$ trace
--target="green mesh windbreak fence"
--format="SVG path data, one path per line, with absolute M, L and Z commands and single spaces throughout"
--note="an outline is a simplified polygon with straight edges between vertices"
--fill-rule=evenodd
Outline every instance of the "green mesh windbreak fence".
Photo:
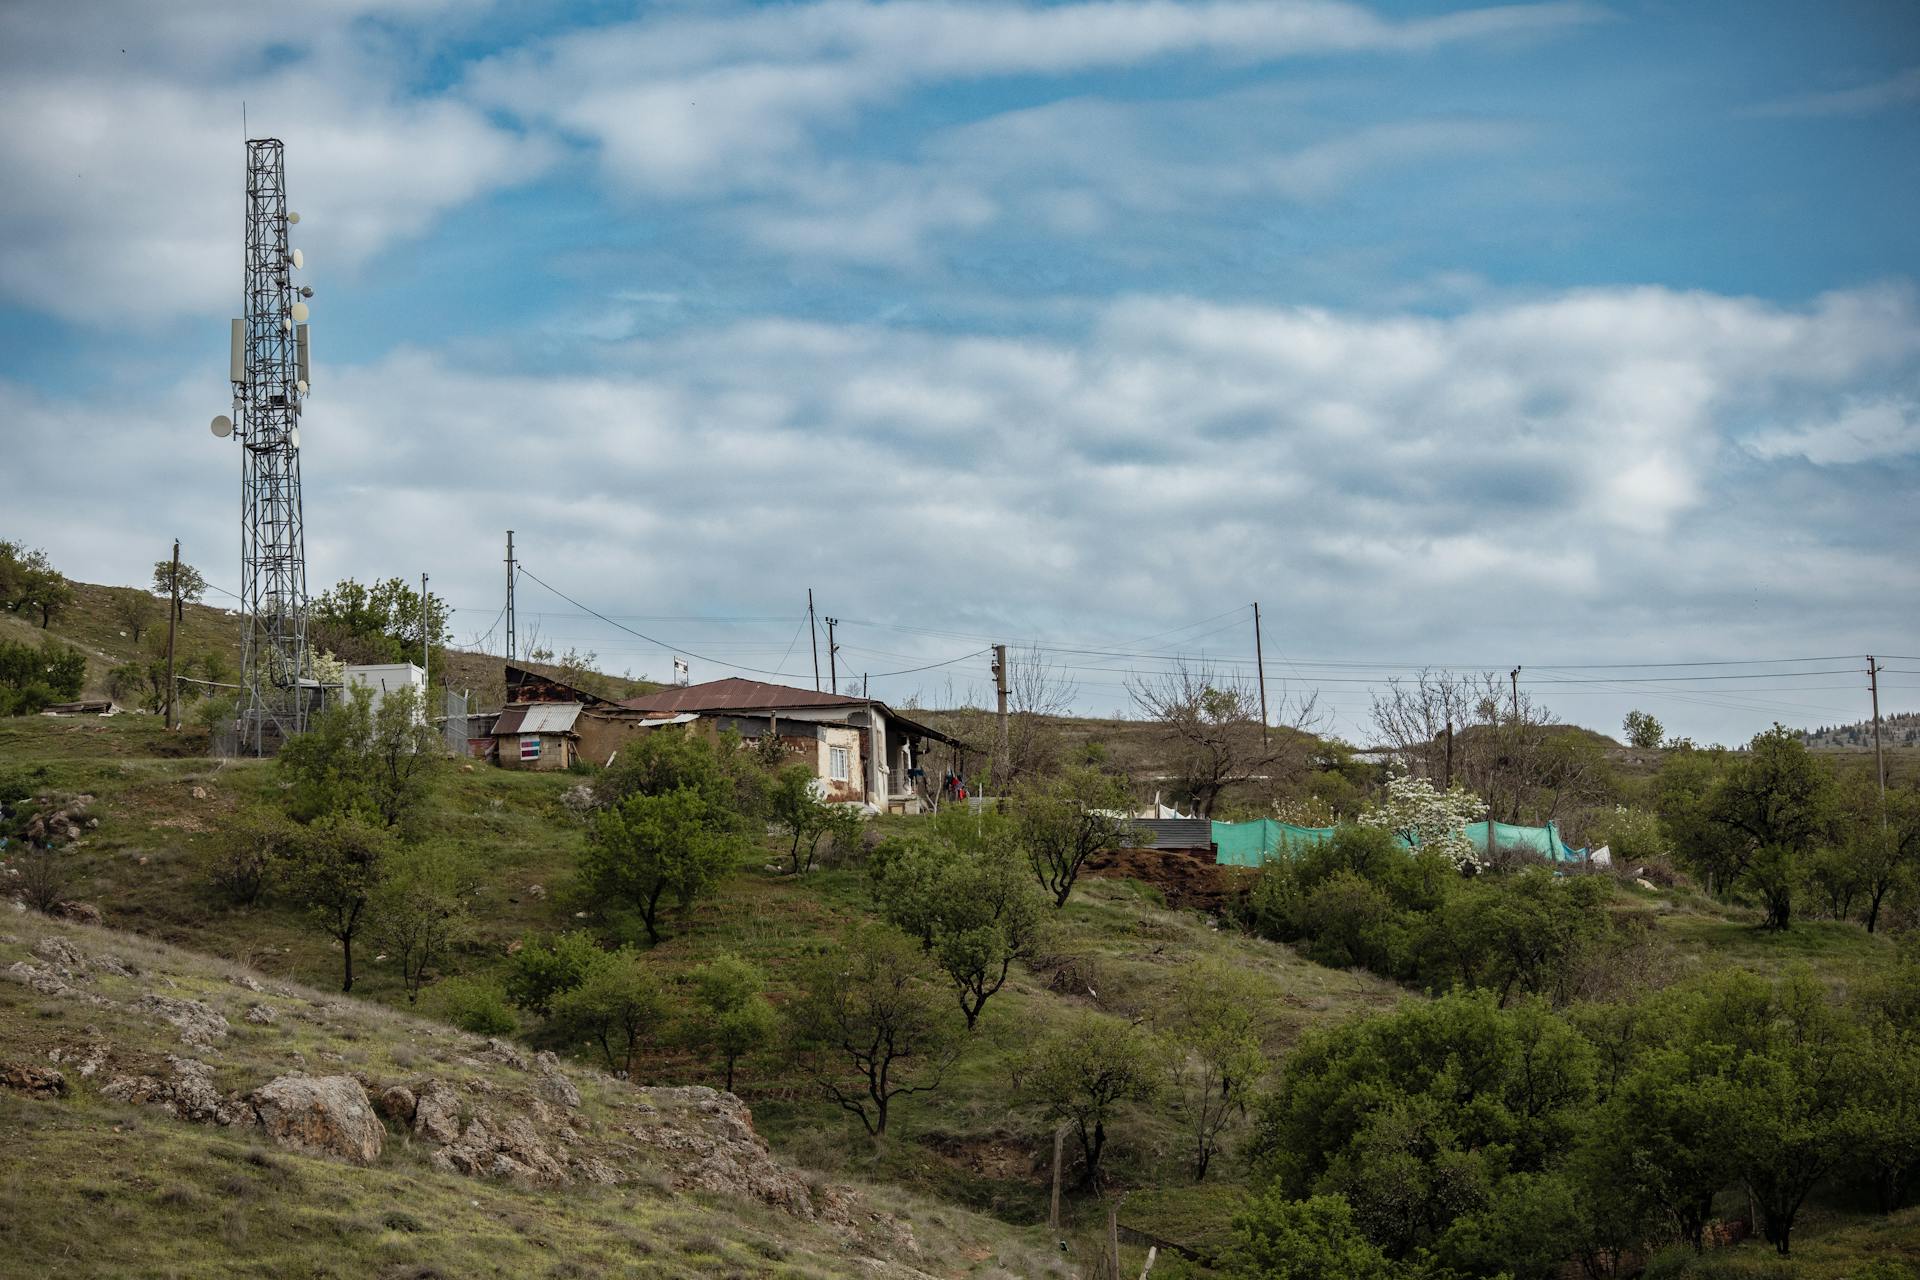
M 1242 823 L 1212 822 L 1212 836 L 1218 864 L 1257 867 L 1272 856 L 1290 856 L 1332 838 L 1335 828 L 1310 828 L 1265 819 Z M 1493 828 L 1498 850 L 1519 850 L 1558 862 L 1583 862 L 1588 851 L 1571 849 L 1561 838 L 1556 824 L 1533 827 L 1495 822 Z M 1466 825 L 1465 834 L 1481 851 L 1487 850 L 1487 822 Z

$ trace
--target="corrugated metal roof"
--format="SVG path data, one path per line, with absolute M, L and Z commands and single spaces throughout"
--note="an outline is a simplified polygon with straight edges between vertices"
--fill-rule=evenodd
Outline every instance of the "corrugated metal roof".
M 578 703 L 540 703 L 522 706 L 509 706 L 502 711 L 493 728 L 493 736 L 550 733 L 571 733 L 582 708 Z
M 620 705 L 637 710 L 664 712 L 782 709 L 821 707 L 857 707 L 869 705 L 871 700 L 733 677 L 682 687 L 673 687 L 623 701 Z
M 1154 834 L 1153 848 L 1161 849 L 1209 849 L 1212 844 L 1212 824 L 1206 819 L 1133 819 L 1132 826 Z

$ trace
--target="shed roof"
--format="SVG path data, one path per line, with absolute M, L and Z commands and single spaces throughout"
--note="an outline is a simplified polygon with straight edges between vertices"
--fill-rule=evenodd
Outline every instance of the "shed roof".
M 734 677 L 686 686 L 676 686 L 623 701 L 620 705 L 637 710 L 664 712 L 739 710 L 768 710 L 831 707 L 858 707 L 870 705 L 873 700 Z
M 583 708 L 578 703 L 537 703 L 528 705 L 509 706 L 501 712 L 493 728 L 493 736 L 529 734 L 561 734 L 573 732 L 576 721 Z
M 1131 825 L 1154 836 L 1153 847 L 1160 849 L 1209 849 L 1212 844 L 1212 824 L 1205 818 L 1189 819 L 1133 819 Z

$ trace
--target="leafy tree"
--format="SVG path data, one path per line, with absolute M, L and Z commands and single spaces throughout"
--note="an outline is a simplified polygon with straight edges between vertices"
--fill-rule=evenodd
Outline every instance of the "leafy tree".
M 727 766 L 729 761 L 709 740 L 669 729 L 655 729 L 623 749 L 615 763 L 597 776 L 592 785 L 595 807 L 608 810 L 631 795 L 662 795 L 682 788 L 695 792 L 707 809 L 718 815 L 735 809 L 737 796 L 731 783 Z
M 444 646 L 452 638 L 448 623 L 450 611 L 444 600 L 429 592 L 423 606 L 420 592 L 398 577 L 367 585 L 346 578 L 312 601 L 309 612 L 308 641 L 315 650 L 332 652 L 350 663 L 394 663 L 415 660 L 423 653 L 423 635 L 428 647 Z
M 51 618 L 72 604 L 75 597 L 71 584 L 53 565 L 43 550 L 28 551 L 16 544 L 0 543 L 0 602 L 13 611 L 29 609 L 40 613 L 42 629 L 49 627 Z
M 769 794 L 772 820 L 791 837 L 789 854 L 791 871 L 796 874 L 811 870 L 820 841 L 830 831 L 834 814 L 842 807 L 826 803 L 817 792 L 817 783 L 811 770 L 805 764 L 793 764 L 779 770 Z
M 601 953 L 588 969 L 579 984 L 557 996 L 552 1003 L 552 1018 L 557 1028 L 579 1039 L 588 1039 L 600 1046 L 610 1069 L 631 1077 L 641 1046 L 655 1034 L 664 1020 L 665 1000 L 659 984 L 643 957 L 628 947 L 618 951 Z
M 1102 1013 L 1084 1012 L 1066 1019 L 1037 1042 L 1021 1062 L 1018 1085 L 1021 1093 L 1039 1104 L 1049 1120 L 1068 1122 L 1079 1142 L 1084 1160 L 1082 1187 L 1095 1186 L 1108 1137 L 1107 1127 L 1125 1103 L 1146 1101 L 1154 1097 L 1164 1072 L 1157 1046 L 1143 1029 Z
M 1562 1274 L 1570 1243 L 1579 1238 L 1585 1225 L 1573 1185 L 1557 1173 L 1518 1173 L 1498 1180 L 1491 1186 L 1484 1206 L 1462 1214 L 1449 1226 L 1435 1252 L 1447 1274 L 1510 1277 L 1514 1280 L 1553 1280 Z
M 1857 771 L 1842 780 L 1837 791 L 1841 843 L 1826 856 L 1840 864 L 1830 873 L 1844 884 L 1855 887 L 1865 902 L 1867 931 L 1876 932 L 1883 906 L 1894 889 L 1920 880 L 1920 790 L 1910 782 L 1890 784 L 1883 802 L 1875 777 L 1866 771 Z M 1826 858 L 1815 869 L 1816 883 L 1822 879 Z
M 462 896 L 470 877 L 456 851 L 444 845 L 430 844 L 397 848 L 371 903 L 371 934 L 379 946 L 398 959 L 409 1003 L 415 1003 L 427 974 L 466 936 L 471 926 Z
M 1749 863 L 1752 850 L 1729 829 L 1714 820 L 1713 806 L 1731 754 L 1719 748 L 1700 749 L 1687 742 L 1670 748 L 1655 779 L 1655 808 L 1668 842 L 1682 860 L 1706 881 L 1709 892 L 1724 894 L 1729 891 Z
M 394 849 L 388 832 L 351 813 L 333 813 L 295 831 L 283 850 L 284 868 L 281 878 L 291 897 L 305 907 L 327 933 L 343 946 L 343 993 L 353 990 L 353 945 L 366 922 L 367 907 L 383 879 Z
M 1516 996 L 1542 996 L 1559 1006 L 1570 1002 L 1580 961 L 1607 932 L 1610 925 L 1603 909 L 1612 895 L 1612 883 L 1599 877 L 1562 878 L 1541 867 L 1502 880 L 1474 886 L 1456 897 L 1440 927 L 1479 952 L 1472 983 L 1494 990 L 1503 1006 Z
M 214 888 L 236 905 L 249 906 L 256 904 L 267 889 L 275 867 L 275 859 L 294 837 L 284 820 L 276 817 L 242 817 L 228 824 L 222 832 L 210 876 Z
M 197 602 L 203 597 L 208 585 L 202 573 L 183 560 L 178 567 L 179 609 L 176 617 L 183 618 L 185 604 Z M 168 601 L 171 609 L 175 579 L 174 565 L 171 557 L 155 562 L 152 583 L 152 595 Z
M 1823 838 L 1832 823 L 1832 776 L 1812 757 L 1798 735 L 1777 724 L 1772 729 L 1755 736 L 1745 752 L 1733 758 L 1715 788 L 1708 807 L 1708 820 L 1728 834 L 1737 850 L 1742 850 L 1756 887 L 1765 900 L 1767 927 L 1782 930 L 1790 926 L 1793 890 L 1799 877 L 1797 862 L 1802 852 Z
M 598 942 L 587 930 L 571 930 L 549 938 L 526 938 L 512 955 L 504 985 L 505 996 L 516 1006 L 544 1018 L 551 1016 L 553 1000 L 578 985 L 604 952 Z
M 1235 1242 L 1224 1259 L 1226 1274 L 1239 1280 L 1393 1280 L 1407 1273 L 1392 1263 L 1357 1227 L 1345 1199 L 1328 1194 L 1295 1201 L 1276 1188 L 1270 1188 L 1233 1219 Z
M 1172 983 L 1167 1005 L 1156 1018 L 1169 1049 L 1169 1103 L 1189 1145 L 1194 1181 L 1203 1181 L 1228 1130 L 1244 1118 L 1255 1089 L 1267 1070 L 1256 1010 L 1261 1009 L 1263 992 L 1238 969 L 1214 961 L 1198 961 Z
M 31 714 L 56 701 L 76 697 L 84 686 L 86 667 L 85 655 L 81 650 L 44 637 L 38 647 L 0 639 L 0 715 Z
M 987 1001 L 1003 987 L 1015 960 L 1031 960 L 1040 945 L 1046 921 L 1046 901 L 1033 882 L 1024 858 L 1014 843 L 1011 824 L 999 813 L 971 813 L 949 809 L 927 821 L 928 834 L 886 842 L 876 851 L 870 869 L 877 906 L 885 918 L 921 942 L 953 984 L 969 1031 L 974 1029 Z
M 859 1118 L 870 1136 L 885 1134 L 895 1098 L 936 1090 L 965 1042 L 950 1008 L 926 980 L 919 948 L 897 930 L 875 926 L 854 931 L 840 948 L 814 960 L 803 973 L 801 994 L 792 1010 L 792 1033 L 802 1067 L 830 1101 Z
M 1664 727 L 1659 720 L 1650 713 L 1635 709 L 1628 712 L 1623 723 L 1623 731 L 1629 745 L 1637 749 L 1650 750 L 1658 748 L 1664 737 Z
M 1873 1024 L 1869 1061 L 1872 1067 L 1861 1077 L 1863 1121 L 1856 1132 L 1857 1150 L 1869 1184 L 1883 1213 L 1890 1213 L 1902 1207 L 1920 1175 L 1920 1028 L 1901 1026 L 1884 1017 Z
M 1404 1259 L 1438 1246 L 1459 1218 L 1483 1211 L 1511 1176 L 1549 1172 L 1570 1145 L 1593 1093 L 1593 1049 L 1564 1021 L 1536 1002 L 1502 1010 L 1489 994 L 1450 994 L 1428 1003 L 1403 1006 L 1393 1013 L 1308 1034 L 1285 1062 L 1275 1089 L 1261 1100 L 1249 1151 L 1257 1173 L 1290 1199 L 1325 1193 L 1345 1196 L 1363 1233 L 1391 1258 Z
M 114 618 L 127 629 L 132 641 L 138 646 L 144 630 L 151 625 L 161 611 L 160 605 L 151 594 L 136 588 L 118 588 L 113 591 L 111 599 Z
M 1029 786 L 1015 797 L 1013 807 L 1019 839 L 1025 848 L 1033 874 L 1058 907 L 1064 906 L 1085 863 L 1097 852 L 1136 847 L 1151 839 L 1126 816 L 1132 805 L 1126 782 L 1087 766 L 1066 768 L 1057 778 Z
M 691 1022 L 692 1042 L 716 1054 L 723 1065 L 725 1090 L 733 1091 L 737 1063 L 741 1058 L 770 1044 L 778 1032 L 778 1018 L 764 994 L 766 976 L 758 966 L 730 952 L 724 952 L 693 970 L 696 1017 Z
M 389 829 L 411 828 L 419 823 L 445 760 L 438 735 L 421 714 L 421 695 L 412 688 L 388 691 L 374 708 L 371 690 L 358 685 L 347 690 L 345 697 L 314 719 L 307 732 L 288 741 L 277 758 L 279 771 L 291 784 L 290 812 L 297 820 L 310 821 L 327 814 L 355 814 Z
M 660 941 L 660 912 L 663 901 L 670 898 L 684 909 L 710 890 L 747 851 L 746 841 L 738 834 L 731 810 L 716 811 L 710 801 L 692 788 L 680 787 L 660 795 L 635 794 L 596 814 L 579 865 L 589 892 L 633 909 L 639 916 L 651 944 Z
M 1577 1159 L 1582 1181 L 1600 1212 L 1637 1227 L 1640 1239 L 1656 1238 L 1665 1227 L 1699 1251 L 1716 1193 L 1735 1177 L 1734 1146 L 1743 1103 L 1733 1083 L 1715 1070 L 1714 1056 L 1691 1054 L 1679 1048 L 1657 1048 L 1645 1053 L 1596 1112 Z

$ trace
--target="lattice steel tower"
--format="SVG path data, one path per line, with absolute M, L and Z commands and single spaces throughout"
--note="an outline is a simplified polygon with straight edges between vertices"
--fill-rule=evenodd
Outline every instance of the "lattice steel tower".
M 313 290 L 293 284 L 293 273 L 303 266 L 302 254 L 289 246 L 289 229 L 300 217 L 287 209 L 283 142 L 274 138 L 247 141 L 244 315 L 232 323 L 230 373 L 234 394 L 233 421 L 214 420 L 215 434 L 231 434 L 242 445 L 242 607 L 244 626 L 240 730 L 256 754 L 267 754 L 304 729 L 317 688 L 310 678 L 306 641 L 307 596 L 300 470 L 300 416 L 310 372 L 306 298 Z

